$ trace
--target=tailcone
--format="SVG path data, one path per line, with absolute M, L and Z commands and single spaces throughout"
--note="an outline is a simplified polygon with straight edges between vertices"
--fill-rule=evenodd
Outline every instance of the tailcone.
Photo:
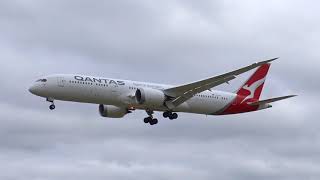
M 261 106 L 260 104 L 258 110 L 262 110 L 271 108 L 274 107 L 270 104 L 262 104 Z

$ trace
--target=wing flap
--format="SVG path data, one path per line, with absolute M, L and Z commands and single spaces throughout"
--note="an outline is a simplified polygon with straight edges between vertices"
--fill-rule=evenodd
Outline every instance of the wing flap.
M 225 83 L 236 78 L 236 76 L 231 76 L 229 77 L 225 77 L 227 78 L 220 79 L 212 83 L 208 84 L 202 86 L 191 90 L 186 92 L 181 96 L 178 97 L 171 101 L 166 102 L 167 107 L 169 107 L 171 109 L 178 106 L 191 98 L 196 94 L 197 94 L 204 91 L 212 88 L 212 87 L 220 85 Z

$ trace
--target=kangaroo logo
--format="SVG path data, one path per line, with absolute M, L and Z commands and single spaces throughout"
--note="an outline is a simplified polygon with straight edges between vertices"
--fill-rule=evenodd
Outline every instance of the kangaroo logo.
M 244 89 L 250 92 L 250 95 L 247 96 L 240 104 L 241 104 L 247 100 L 250 99 L 254 98 L 255 93 L 256 89 L 262 85 L 265 81 L 266 77 L 262 79 L 257 81 L 249 86 L 247 85 L 243 86 L 242 90 L 243 89 Z

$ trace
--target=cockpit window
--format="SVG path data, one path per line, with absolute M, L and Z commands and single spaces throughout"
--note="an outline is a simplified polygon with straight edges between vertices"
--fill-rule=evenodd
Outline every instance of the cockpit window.
M 35 82 L 47 82 L 47 79 L 40 79 Z

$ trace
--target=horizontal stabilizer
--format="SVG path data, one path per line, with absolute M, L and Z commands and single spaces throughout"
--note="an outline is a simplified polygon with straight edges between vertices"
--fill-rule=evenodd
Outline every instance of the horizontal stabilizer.
M 259 105 L 263 105 L 271 103 L 282 100 L 298 96 L 296 95 L 291 95 L 289 96 L 279 97 L 265 100 L 251 103 L 248 105 L 254 106 Z

